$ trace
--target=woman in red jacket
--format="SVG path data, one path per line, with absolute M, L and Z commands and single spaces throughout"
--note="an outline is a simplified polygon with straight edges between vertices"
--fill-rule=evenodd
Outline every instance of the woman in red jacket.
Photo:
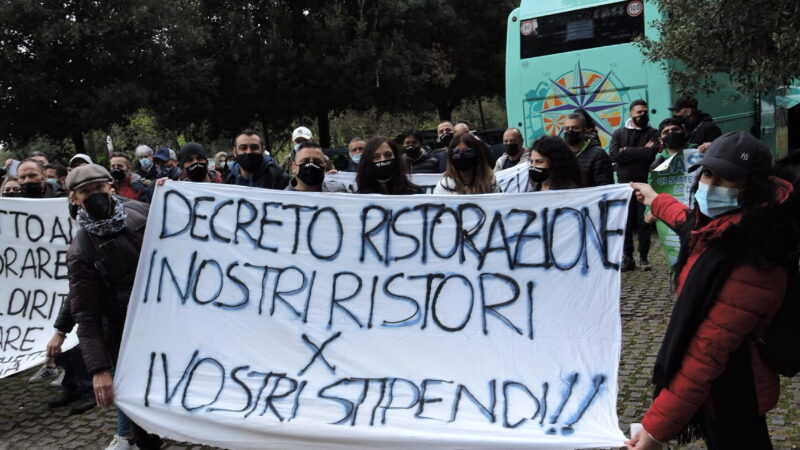
M 682 239 L 681 253 L 675 268 L 678 296 L 654 369 L 655 398 L 642 420 L 643 429 L 625 443 L 629 449 L 660 449 L 666 441 L 677 438 L 679 442 L 687 442 L 702 436 L 710 449 L 772 449 L 764 414 L 776 406 L 779 394 L 778 374 L 763 361 L 756 345 L 756 337 L 762 336 L 784 298 L 790 268 L 797 255 L 797 230 L 789 216 L 796 213 L 797 194 L 790 199 L 792 185 L 784 180 L 769 176 L 771 155 L 765 145 L 747 133 L 731 132 L 714 141 L 699 164 L 702 171 L 693 190 L 695 206 L 692 210 L 666 194 L 657 195 L 648 184 L 632 183 L 638 199 L 650 207 L 653 214 L 678 232 Z

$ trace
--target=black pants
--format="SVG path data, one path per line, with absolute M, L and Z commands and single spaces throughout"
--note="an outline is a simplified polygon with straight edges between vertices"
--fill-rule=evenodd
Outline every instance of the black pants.
M 134 434 L 134 440 L 136 444 L 140 449 L 145 450 L 156 450 L 160 449 L 162 442 L 158 436 L 154 434 L 149 434 L 142 428 L 132 421 L 132 425 Z
M 773 450 L 765 416 L 751 418 L 719 419 L 706 418 L 704 424 L 705 440 L 709 450 L 747 449 L 752 450 Z
M 638 242 L 638 250 L 640 259 L 647 259 L 651 243 L 651 239 L 652 225 L 648 224 L 644 221 L 644 216 L 645 206 L 637 201 L 635 195 L 631 200 L 626 224 L 623 251 L 623 256 L 629 259 L 633 259 L 634 248 L 633 241 L 633 235 L 637 232 Z
M 64 369 L 64 377 L 62 382 L 62 386 L 66 395 L 76 398 L 86 399 L 94 397 L 92 378 L 87 372 L 82 355 L 78 346 L 59 354 L 55 358 L 55 362 Z

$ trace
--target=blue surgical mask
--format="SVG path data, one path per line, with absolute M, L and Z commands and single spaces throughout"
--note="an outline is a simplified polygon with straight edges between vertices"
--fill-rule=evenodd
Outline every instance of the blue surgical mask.
M 50 184 L 57 185 L 58 183 L 58 179 L 52 178 L 47 178 L 46 181 L 48 183 L 52 183 Z
M 355 164 L 359 164 L 361 159 L 362 154 L 360 153 L 353 155 L 351 157 L 352 162 Z
M 738 188 L 728 188 L 720 186 L 713 186 L 700 182 L 697 190 L 694 196 L 700 210 L 704 215 L 713 219 L 731 211 L 738 209 L 740 207 L 738 199 L 740 191 Z
M 152 165 L 152 161 L 148 158 L 141 158 L 139 161 L 142 168 L 146 170 L 147 169 Z
M 297 143 L 298 144 L 294 144 L 293 149 L 294 152 L 296 153 L 299 148 L 301 144 Z

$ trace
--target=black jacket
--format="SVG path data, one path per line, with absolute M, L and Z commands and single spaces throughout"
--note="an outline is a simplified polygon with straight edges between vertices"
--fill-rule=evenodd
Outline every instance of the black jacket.
M 101 237 L 86 233 L 96 253 L 97 261 L 82 250 L 79 237 L 74 238 L 67 253 L 67 262 L 70 294 L 69 300 L 72 316 L 79 326 L 77 332 L 87 371 L 92 374 L 111 369 L 114 365 L 119 351 L 129 298 L 131 293 L 144 234 L 147 216 L 136 208 L 147 209 L 139 202 L 129 201 L 124 203 L 127 214 L 127 225 L 123 230 L 113 235 Z M 100 274 L 99 266 L 106 274 Z M 132 207 L 135 202 L 140 205 Z
M 618 182 L 646 182 L 650 167 L 658 150 L 659 135 L 657 130 L 649 126 L 644 129 L 621 127 L 613 132 L 609 154 L 611 161 L 617 165 Z M 648 141 L 655 142 L 652 147 L 644 147 Z
M 441 173 L 439 170 L 439 159 L 431 153 L 429 149 L 423 147 L 421 155 L 417 159 L 412 161 L 407 157 L 405 158 L 407 167 L 408 174 L 432 174 Z
M 600 147 L 591 145 L 580 153 L 577 157 L 584 180 L 584 187 L 590 187 L 610 184 L 614 183 L 613 173 L 610 156 Z
M 223 183 L 227 184 L 281 190 L 285 189 L 288 185 L 291 177 L 278 166 L 274 159 L 266 155 L 260 167 L 248 178 L 244 178 L 241 174 L 241 167 L 237 164 L 232 167 Z
M 687 139 L 689 143 L 700 145 L 707 142 L 711 142 L 722 135 L 721 131 L 715 124 L 710 115 L 698 110 L 697 113 L 697 118 L 691 123 L 687 123 L 686 126 L 688 133 Z

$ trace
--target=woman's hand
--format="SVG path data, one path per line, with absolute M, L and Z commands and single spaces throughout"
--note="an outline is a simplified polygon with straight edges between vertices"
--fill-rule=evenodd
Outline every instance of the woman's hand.
M 648 211 L 644 218 L 645 223 L 650 224 L 656 223 L 657 219 L 652 213 L 653 212 Z
M 642 428 L 631 439 L 624 442 L 625 445 L 628 450 L 660 450 L 664 447 L 662 444 L 656 441 Z
M 101 408 L 107 408 L 113 405 L 114 398 L 113 385 L 113 379 L 109 371 L 106 371 L 95 374 L 93 377 L 93 386 L 95 394 L 96 402 Z
M 643 183 L 631 182 L 630 185 L 634 190 L 635 195 L 637 200 L 647 206 L 650 206 L 654 198 L 658 195 L 652 187 L 648 183 Z

